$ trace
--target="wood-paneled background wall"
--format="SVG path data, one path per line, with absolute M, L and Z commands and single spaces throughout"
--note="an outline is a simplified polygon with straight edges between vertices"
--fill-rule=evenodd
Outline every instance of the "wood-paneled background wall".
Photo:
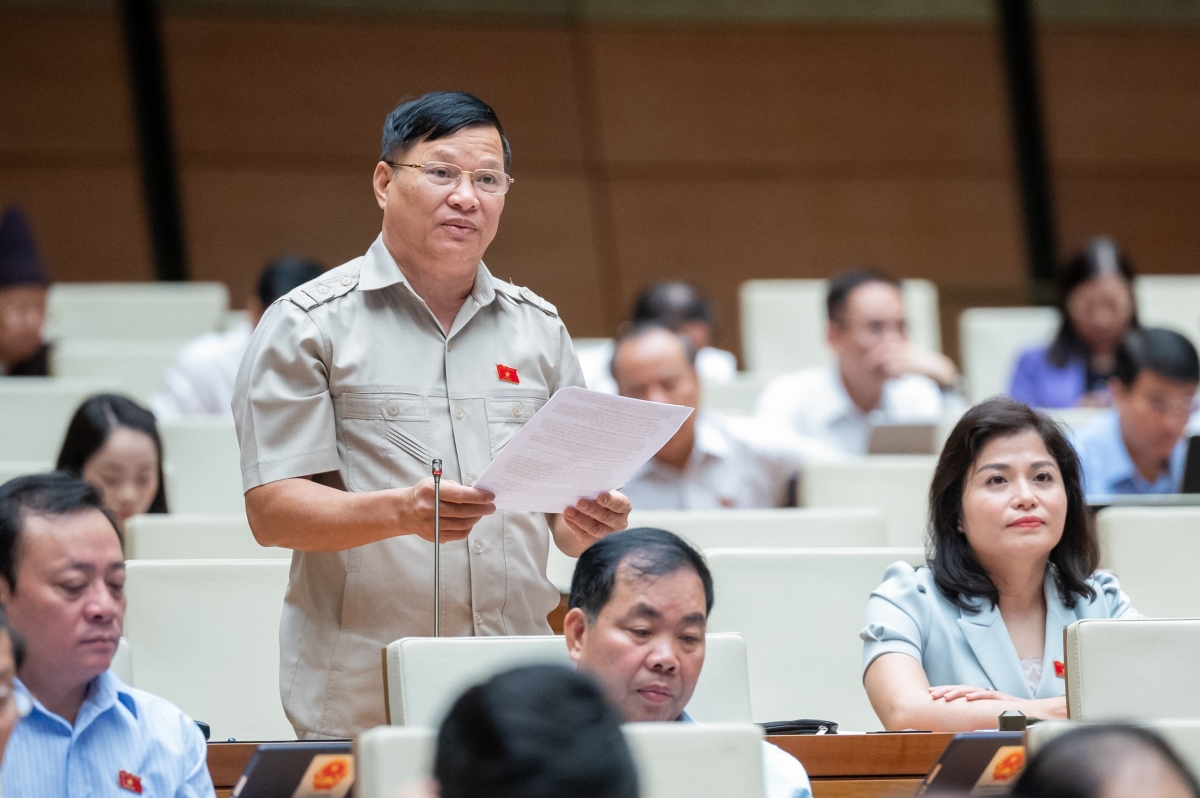
M 750 277 L 821 277 L 848 266 L 873 263 L 901 276 L 930 278 L 941 288 L 944 334 L 953 353 L 957 313 L 963 306 L 1022 302 L 1028 293 L 998 42 L 989 22 L 834 24 L 488 21 L 416 21 L 379 14 L 251 13 L 228 8 L 168 9 L 163 32 L 192 278 L 227 281 L 235 297 L 246 297 L 263 262 L 283 252 L 307 253 L 334 265 L 363 252 L 380 227 L 370 188 L 383 118 L 398 101 L 432 89 L 465 89 L 495 106 L 513 143 L 515 186 L 487 261 L 496 274 L 530 286 L 556 304 L 576 336 L 609 335 L 640 287 L 665 276 L 691 280 L 718 299 L 724 320 L 723 344 L 737 350 L 737 285 Z M 1071 248 L 1098 231 L 1117 236 L 1144 272 L 1195 272 L 1200 248 L 1200 27 L 1043 23 L 1039 44 L 1061 245 Z M 53 275 L 60 280 L 153 279 L 119 26 L 111 9 L 0 8 L 0 202 L 26 205 Z

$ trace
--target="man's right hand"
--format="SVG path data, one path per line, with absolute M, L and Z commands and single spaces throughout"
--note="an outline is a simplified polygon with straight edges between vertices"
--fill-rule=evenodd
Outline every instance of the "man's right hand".
M 442 478 L 440 490 L 440 534 L 442 543 L 465 539 L 475 524 L 484 517 L 495 512 L 494 494 L 480 489 L 468 487 L 447 479 Z M 432 542 L 434 538 L 434 481 L 432 477 L 428 477 L 402 492 L 400 507 L 400 529 Z

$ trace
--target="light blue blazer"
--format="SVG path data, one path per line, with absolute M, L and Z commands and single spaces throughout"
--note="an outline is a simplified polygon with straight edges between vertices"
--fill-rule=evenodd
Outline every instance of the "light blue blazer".
M 1047 614 L 1045 648 L 1041 678 L 1036 691 L 1032 692 L 1000 612 L 986 599 L 976 599 L 969 610 L 954 605 L 936 586 L 929 566 L 916 569 L 904 562 L 896 562 L 887 568 L 883 582 L 870 596 L 867 608 L 867 624 L 859 635 L 864 642 L 863 673 L 879 655 L 894 652 L 906 653 L 922 664 L 931 686 L 963 684 L 992 689 L 1020 698 L 1047 698 L 1065 695 L 1065 680 L 1056 674 L 1055 661 L 1063 662 L 1063 629 L 1078 619 L 1139 617 L 1113 575 L 1098 571 L 1087 581 L 1096 594 L 1095 599 L 1077 598 L 1074 609 L 1064 606 L 1048 566 L 1045 583 Z

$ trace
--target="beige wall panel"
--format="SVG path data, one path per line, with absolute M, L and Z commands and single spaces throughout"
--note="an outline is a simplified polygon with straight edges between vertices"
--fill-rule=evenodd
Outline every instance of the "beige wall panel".
M 43 258 L 52 278 L 59 281 L 132 280 L 151 279 L 152 270 L 138 175 L 133 168 L 100 168 L 77 165 L 61 168 L 0 168 L 0 208 L 19 203 L 26 209 Z
M 379 232 L 382 216 L 372 197 L 369 175 L 350 172 L 261 172 L 191 168 L 184 173 L 183 185 L 193 279 L 227 281 L 236 304 L 252 293 L 259 270 L 270 259 L 289 252 L 316 257 L 332 267 L 364 253 Z M 523 179 L 510 193 L 498 236 L 485 259 L 498 277 L 529 286 L 559 306 L 565 320 L 584 334 L 596 334 L 599 314 L 592 237 L 582 179 L 536 179 Z
M 1000 164 L 1008 155 L 1007 126 L 997 43 L 987 26 L 930 30 L 906 27 L 743 27 L 597 29 L 593 35 L 595 68 L 607 158 L 616 162 L 710 161 L 714 172 L 726 172 L 731 162 L 855 162 L 850 169 L 896 161 L 983 161 Z
M 39 153 L 80 160 L 111 152 L 131 152 L 134 146 L 124 58 L 119 28 L 112 13 L 105 11 L 39 12 L 32 9 L 0 8 L 0 155 Z
M 1059 29 L 1048 25 L 1040 40 L 1046 127 L 1052 158 L 1069 162 L 1084 161 L 1101 169 L 1122 166 L 1139 169 L 1149 161 L 1194 170 L 1200 160 L 1200 28 L 1174 29 L 1153 27 L 1108 30 L 1101 28 Z
M 754 278 L 819 278 L 856 265 L 876 265 L 900 276 L 928 278 L 943 286 L 973 286 L 1005 289 L 1023 283 L 1024 275 L 1015 194 L 1006 180 L 920 180 L 875 181 L 846 179 L 825 181 L 731 182 L 627 182 L 614 185 L 615 220 L 623 302 L 627 306 L 640 288 L 652 281 L 670 277 L 695 281 L 720 302 L 725 321 L 725 346 L 737 345 L 737 287 L 743 280 Z
M 298 156 L 350 166 L 362 162 L 369 169 L 377 157 L 384 118 L 399 100 L 433 90 L 464 90 L 476 93 L 496 109 L 514 147 L 514 174 L 519 174 L 522 160 L 578 160 L 580 147 L 567 33 L 552 29 L 403 23 L 394 19 L 363 23 L 271 17 L 234 17 L 171 15 L 165 26 L 169 76 L 181 150 L 186 156 L 202 153 L 214 159 L 235 155 L 279 160 Z
M 1145 178 L 1141 179 L 1062 177 L 1056 183 L 1061 248 L 1065 252 L 1083 245 L 1092 234 L 1113 235 L 1130 255 L 1138 273 L 1200 273 L 1200 178 Z

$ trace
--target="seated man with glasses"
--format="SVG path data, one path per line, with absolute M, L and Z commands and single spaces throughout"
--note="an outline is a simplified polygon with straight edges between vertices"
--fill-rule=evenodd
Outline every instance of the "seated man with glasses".
M 125 609 L 125 566 L 120 535 L 95 488 L 62 472 L 18 477 L 0 486 L 0 599 L 13 629 L 25 642 L 25 654 L 13 686 L 17 709 L 27 713 L 12 732 L 0 775 L 5 796 L 145 795 L 185 798 L 214 797 L 204 737 L 196 724 L 169 701 L 124 684 L 110 669 L 123 629 Z M 0 718 L 7 718 L 11 710 L 0 705 Z M 0 654 L 0 686 L 4 676 Z
M 1082 464 L 1087 496 L 1122 494 L 1165 494 L 1179 492 L 1186 454 L 1185 430 L 1195 407 L 1195 397 L 1200 379 L 1200 360 L 1194 347 L 1185 337 L 1173 331 L 1159 328 L 1143 328 L 1130 331 L 1117 349 L 1110 385 L 1116 407 L 1078 431 L 1074 442 Z

